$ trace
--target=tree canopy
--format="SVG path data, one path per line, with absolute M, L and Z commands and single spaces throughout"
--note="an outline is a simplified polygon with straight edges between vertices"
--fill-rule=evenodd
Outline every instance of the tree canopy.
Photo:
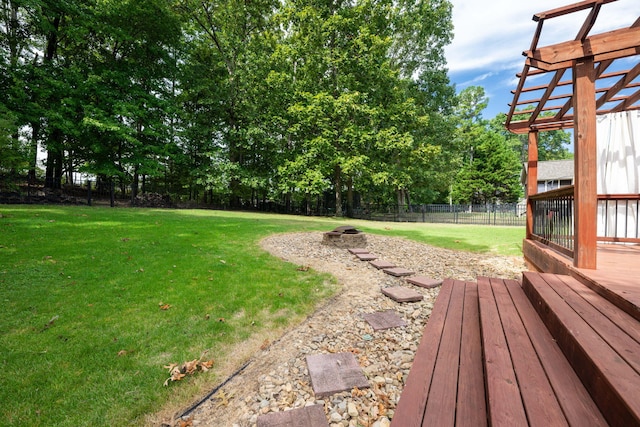
M 337 214 L 349 213 L 357 203 L 403 204 L 445 201 L 461 166 L 481 160 L 481 153 L 502 137 L 515 153 L 522 147 L 498 132 L 490 131 L 480 115 L 486 104 L 481 88 L 470 88 L 457 95 L 448 78 L 443 49 L 452 39 L 451 4 L 448 0 L 391 1 L 387 0 L 301 0 L 240 2 L 236 0 L 1 0 L 0 31 L 0 83 L 5 95 L 0 101 L 0 178 L 17 183 L 25 175 L 31 183 L 41 180 L 47 188 L 54 189 L 73 182 L 77 172 L 88 174 L 102 185 L 115 183 L 122 193 L 159 192 L 176 198 L 236 207 L 273 203 L 326 206 Z M 549 155 L 562 155 L 562 135 L 548 140 Z M 513 199 L 504 188 L 483 199 Z M 494 163 L 474 164 L 475 174 Z

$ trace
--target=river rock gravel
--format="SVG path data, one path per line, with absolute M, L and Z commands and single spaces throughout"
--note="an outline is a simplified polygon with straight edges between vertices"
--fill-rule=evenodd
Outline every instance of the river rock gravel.
M 388 275 L 350 254 L 348 250 L 322 244 L 322 233 L 292 233 L 269 236 L 260 243 L 264 249 L 285 261 L 331 274 L 336 277 L 341 290 L 300 324 L 292 328 L 272 344 L 253 355 L 246 368 L 232 378 L 212 396 L 176 423 L 204 426 L 254 427 L 259 415 L 317 404 L 323 405 L 329 425 L 333 427 L 380 427 L 389 426 L 423 332 L 440 288 L 426 289 L 407 284 L 404 279 Z M 417 274 L 439 279 L 450 278 L 473 281 L 479 276 L 520 279 L 525 266 L 521 258 L 469 253 L 438 248 L 395 237 L 368 235 L 366 248 L 381 259 L 411 270 Z M 350 351 L 354 354 L 371 386 L 367 389 L 355 389 L 320 398 L 314 395 L 305 359 L 307 355 Z M 363 318 L 364 314 L 393 309 L 408 325 L 376 332 Z M 407 286 L 425 295 L 421 302 L 398 303 L 383 295 L 381 289 L 390 286 Z

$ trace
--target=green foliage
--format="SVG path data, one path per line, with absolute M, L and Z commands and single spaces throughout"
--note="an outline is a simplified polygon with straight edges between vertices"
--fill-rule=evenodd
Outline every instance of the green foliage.
M 142 179 L 150 188 L 200 200 L 205 193 L 212 200 L 237 206 L 262 200 L 303 199 L 333 190 L 340 205 L 343 192 L 358 193 L 367 201 L 411 198 L 417 202 L 441 197 L 456 165 L 457 149 L 451 142 L 454 90 L 447 78 L 443 48 L 452 38 L 451 3 L 446 0 L 392 3 L 387 1 L 325 2 L 260 0 L 249 3 L 230 0 L 203 2 L 192 0 L 37 1 L 5 2 L 0 35 L 1 80 L 7 94 L 6 107 L 12 114 L 12 146 L 28 156 L 29 168 L 35 176 L 37 145 L 45 148 L 46 186 L 56 188 L 70 172 L 81 171 L 107 179 L 116 178 L 122 187 L 131 184 L 133 196 Z
M 28 165 L 26 154 L 24 149 L 19 143 L 12 133 L 16 131 L 15 122 L 15 117 L 9 112 L 3 104 L 0 104 L 0 183 L 9 186 L 12 184 L 11 179 L 18 175 L 26 169 Z
M 458 144 L 463 154 L 461 168 L 452 187 L 451 196 L 454 202 L 479 204 L 490 203 L 508 203 L 517 202 L 522 194 L 519 178 L 521 170 L 519 139 L 498 126 L 500 116 L 489 122 L 485 121 L 482 117 L 482 112 L 488 103 L 483 88 L 472 86 L 462 91 L 459 96 L 459 103 L 457 107 L 457 116 L 460 121 L 457 131 Z
M 487 132 L 481 134 L 474 149 L 474 157 L 471 163 L 464 166 L 461 170 L 453 187 L 452 196 L 454 202 L 479 204 L 500 202 L 505 203 L 514 203 L 523 195 L 519 179 L 521 170 L 521 164 L 517 155 L 506 143 L 499 133 Z

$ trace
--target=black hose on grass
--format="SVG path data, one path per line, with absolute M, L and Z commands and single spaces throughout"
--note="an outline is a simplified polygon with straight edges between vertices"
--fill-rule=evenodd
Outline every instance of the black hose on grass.
M 181 418 L 188 416 L 192 412 L 203 403 L 209 399 L 215 394 L 231 380 L 241 373 L 241 372 L 245 370 L 247 366 L 251 363 L 251 359 L 242 366 L 228 377 L 221 383 L 217 386 L 203 398 L 197 402 L 185 411 L 180 417 Z

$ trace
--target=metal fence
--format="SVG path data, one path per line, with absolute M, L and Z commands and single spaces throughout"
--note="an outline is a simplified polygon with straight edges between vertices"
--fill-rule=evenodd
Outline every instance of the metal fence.
M 526 204 L 502 204 L 466 205 L 430 204 L 422 205 L 388 206 L 370 206 L 354 210 L 353 217 L 363 219 L 382 221 L 403 222 L 447 223 L 454 224 L 494 225 L 501 226 L 526 226 Z

